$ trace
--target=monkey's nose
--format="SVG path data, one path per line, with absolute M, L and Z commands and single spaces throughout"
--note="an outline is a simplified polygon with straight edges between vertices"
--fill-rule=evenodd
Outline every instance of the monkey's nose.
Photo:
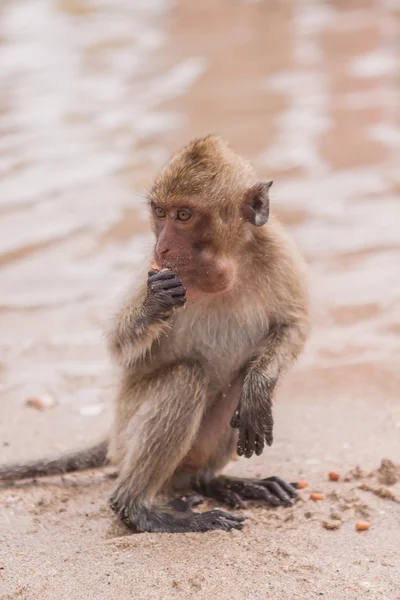
M 168 246 L 162 246 L 158 248 L 157 249 L 157 253 L 159 257 L 161 260 L 166 258 L 170 253 L 170 250 Z
M 163 244 L 161 244 L 156 246 L 155 253 L 155 258 L 157 259 L 157 263 L 161 265 L 164 265 L 170 255 L 170 250 L 168 246 Z

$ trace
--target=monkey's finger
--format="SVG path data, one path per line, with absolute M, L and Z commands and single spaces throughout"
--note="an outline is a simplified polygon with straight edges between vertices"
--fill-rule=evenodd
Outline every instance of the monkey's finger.
M 253 429 L 249 429 L 247 432 L 246 441 L 245 452 L 245 456 L 246 458 L 250 458 L 253 454 L 255 447 L 255 441 L 256 435 Z
M 239 407 L 238 407 L 235 412 L 231 420 L 230 425 L 233 428 L 239 428 L 240 424 L 240 416 Z
M 297 483 L 295 484 L 290 484 L 285 481 L 279 477 L 275 476 L 265 478 L 261 481 L 270 482 L 274 482 L 278 484 L 291 498 L 296 498 L 297 496 Z
M 152 282 L 151 280 L 150 283 L 150 288 L 153 292 L 162 291 L 166 291 L 180 287 L 182 287 L 182 281 L 174 278 L 170 278 L 170 279 Z
M 177 296 L 172 296 L 171 298 L 173 301 L 173 308 L 179 308 L 185 305 L 186 301 L 186 295 L 179 295 Z
M 273 442 L 273 433 L 271 432 L 267 432 L 267 434 L 265 436 L 265 440 L 268 446 L 272 446 Z
M 158 281 L 165 281 L 171 279 L 178 279 L 180 280 L 179 276 L 174 272 L 170 270 L 164 270 L 162 271 L 155 271 L 154 274 L 150 275 L 149 278 L 150 283 L 154 283 Z M 151 272 L 150 270 L 149 273 Z
M 272 481 L 267 481 L 263 480 L 263 486 L 267 488 L 270 492 L 280 500 L 283 506 L 289 506 L 293 505 L 293 502 L 289 496 L 276 482 Z
M 273 429 L 274 421 L 272 411 L 272 402 L 270 401 L 267 407 L 267 410 L 265 418 L 263 425 L 264 430 L 265 440 L 268 446 L 271 446 L 273 442 Z
M 158 270 L 154 269 L 150 269 L 148 272 L 148 278 L 150 278 L 159 272 Z
M 255 452 L 257 456 L 261 455 L 264 449 L 264 441 L 262 437 L 258 435 L 256 435 L 255 444 Z
M 246 431 L 244 428 L 240 428 L 239 431 L 239 435 L 237 447 L 237 453 L 239 456 L 243 456 L 245 450 L 246 442 Z
M 264 423 L 264 435 L 265 441 L 269 447 L 270 446 L 271 446 L 273 442 L 273 422 L 272 417 L 271 419 Z
M 186 296 L 186 290 L 184 286 L 180 285 L 180 286 L 172 288 L 171 291 L 171 296 L 173 297 L 182 296 Z

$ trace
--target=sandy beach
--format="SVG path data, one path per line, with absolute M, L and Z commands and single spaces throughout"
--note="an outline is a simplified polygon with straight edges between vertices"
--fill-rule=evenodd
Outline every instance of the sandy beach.
M 395 1 L 207 0 L 200 2 L 157 0 L 17 0 L 0 4 L 0 463 L 48 456 L 94 443 L 108 432 L 117 377 L 105 347 L 104 332 L 123 291 L 134 285 L 152 242 L 145 203 L 146 190 L 169 155 L 197 134 L 218 133 L 254 163 L 261 177 L 272 178 L 271 210 L 290 231 L 308 262 L 312 304 L 312 333 L 303 355 L 279 389 L 275 409 L 275 442 L 259 457 L 234 461 L 225 472 L 241 476 L 279 475 L 289 481 L 308 480 L 293 508 L 271 509 L 258 503 L 247 503 L 244 531 L 197 534 L 133 534 L 117 521 L 107 504 L 113 481 L 113 468 L 0 486 L 0 600 L 141 600 L 190 598 L 231 600 L 400 599 L 400 159 L 400 106 L 398 81 L 400 60 L 400 3 Z M 48 398 L 52 407 L 41 411 L 27 405 L 28 398 Z M 356 532 L 359 521 L 371 523 L 368 531 Z M 311 501 L 311 492 L 323 494 L 323 501 Z M 329 481 L 329 471 L 340 473 L 339 481 Z

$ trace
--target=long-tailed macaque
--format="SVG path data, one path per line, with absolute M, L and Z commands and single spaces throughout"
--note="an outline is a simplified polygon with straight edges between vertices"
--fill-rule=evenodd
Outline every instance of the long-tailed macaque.
M 121 369 L 121 383 L 116 403 L 115 420 L 110 440 L 83 454 L 75 453 L 57 460 L 0 469 L 0 479 L 25 477 L 82 469 L 105 463 L 108 446 L 108 460 L 117 466 L 119 472 L 111 502 L 112 507 L 126 525 L 138 531 L 159 532 L 193 532 L 221 529 L 243 528 L 243 517 L 219 510 L 196 512 L 191 509 L 199 500 L 199 495 L 213 498 L 234 508 L 242 508 L 244 499 L 261 499 L 274 506 L 291 504 L 296 492 L 293 486 L 276 477 L 257 480 L 221 476 L 217 474 L 236 454 L 250 458 L 253 453 L 260 455 L 273 439 L 272 401 L 278 381 L 302 349 L 308 333 L 307 296 L 303 263 L 297 251 L 275 220 L 269 218 L 269 192 L 272 182 L 258 181 L 250 164 L 234 153 L 222 139 L 210 136 L 189 143 L 167 163 L 147 196 L 156 240 L 152 266 L 146 281 L 139 282 L 134 293 L 119 312 L 109 336 L 109 346 Z

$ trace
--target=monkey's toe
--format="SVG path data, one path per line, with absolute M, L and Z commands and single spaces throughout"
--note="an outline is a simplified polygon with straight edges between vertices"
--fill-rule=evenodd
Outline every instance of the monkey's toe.
M 195 527 L 192 531 L 209 531 L 219 529 L 226 531 L 233 529 L 241 530 L 243 527 L 243 522 L 245 518 L 216 509 L 208 512 L 193 514 L 192 519 L 192 526 Z
M 280 503 L 284 506 L 293 506 L 293 501 L 297 496 L 297 492 L 295 488 L 290 484 L 278 477 L 273 476 L 260 480 L 258 483 L 264 487 L 272 494 L 279 499 Z
M 240 495 L 241 498 L 251 500 L 262 500 L 271 506 L 279 506 L 281 503 L 279 498 L 268 489 L 268 487 L 261 485 L 259 481 L 243 480 L 237 480 L 229 484 L 236 493 Z
M 245 507 L 245 500 L 261 500 L 274 507 L 279 506 L 291 506 L 297 495 L 295 488 L 278 477 L 271 477 L 259 480 L 229 478 L 227 477 L 218 477 L 210 482 L 204 483 L 197 487 L 198 492 L 207 497 L 223 503 L 233 508 L 239 509 Z
M 233 508 L 239 509 L 245 507 L 244 499 L 255 500 L 262 500 L 273 506 L 279 506 L 281 503 L 278 497 L 271 492 L 266 485 L 261 485 L 258 481 L 236 479 L 225 477 L 218 477 L 211 481 L 198 487 L 198 491 L 205 496 L 212 499 L 225 504 Z
M 207 483 L 199 485 L 196 490 L 204 496 L 213 499 L 230 507 L 236 509 L 244 508 L 245 505 L 241 496 L 236 490 L 232 489 L 230 483 L 223 478 L 217 478 Z

